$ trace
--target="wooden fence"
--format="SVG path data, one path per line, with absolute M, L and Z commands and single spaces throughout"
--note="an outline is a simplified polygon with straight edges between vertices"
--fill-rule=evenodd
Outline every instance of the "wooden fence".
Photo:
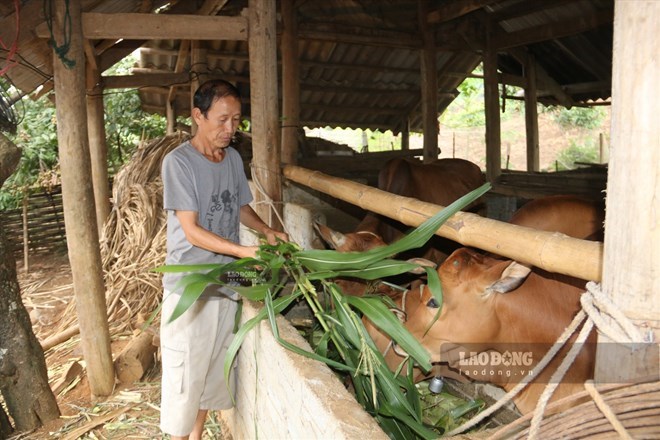
M 26 196 L 22 208 L 0 212 L 0 225 L 3 229 L 17 260 L 25 258 L 25 251 L 28 255 L 47 254 L 66 248 L 66 242 L 61 187 L 56 186 L 50 192 L 46 191 Z M 27 235 L 27 247 L 25 239 Z

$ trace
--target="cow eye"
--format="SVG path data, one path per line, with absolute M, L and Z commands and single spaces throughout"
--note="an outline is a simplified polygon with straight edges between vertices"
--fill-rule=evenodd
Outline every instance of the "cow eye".
M 436 310 L 439 306 L 435 298 L 432 298 L 427 302 L 426 306 L 430 308 L 436 308 Z

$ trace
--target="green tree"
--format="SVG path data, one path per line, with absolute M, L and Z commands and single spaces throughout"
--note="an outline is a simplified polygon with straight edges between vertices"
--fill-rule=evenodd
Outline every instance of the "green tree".
M 26 97 L 14 106 L 20 120 L 16 134 L 7 136 L 22 149 L 22 157 L 17 169 L 0 190 L 0 210 L 12 209 L 18 206 L 25 192 L 35 187 L 43 187 L 50 183 L 59 183 L 59 167 L 56 110 L 50 99 L 50 95 L 46 95 L 35 101 Z M 141 140 L 164 136 L 166 123 L 162 116 L 148 113 L 142 110 L 139 95 L 137 89 L 106 91 L 104 97 L 105 125 L 108 150 L 109 174 L 113 175 L 120 166 L 129 159 Z M 135 62 L 135 56 L 128 56 L 107 71 L 108 74 L 127 74 Z

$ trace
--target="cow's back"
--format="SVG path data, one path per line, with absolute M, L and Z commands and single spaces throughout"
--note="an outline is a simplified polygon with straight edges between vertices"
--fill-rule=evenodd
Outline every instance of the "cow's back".
M 575 238 L 595 240 L 602 241 L 603 235 L 604 208 L 602 203 L 588 200 L 576 196 L 564 195 L 556 195 L 533 200 L 522 206 L 511 218 L 510 223 L 545 231 L 559 232 Z
M 477 165 L 469 161 L 461 159 L 441 159 L 428 165 L 420 162 L 397 158 L 387 162 L 379 174 L 378 188 L 399 195 L 410 197 L 426 202 L 446 206 L 457 199 L 485 183 L 485 177 Z

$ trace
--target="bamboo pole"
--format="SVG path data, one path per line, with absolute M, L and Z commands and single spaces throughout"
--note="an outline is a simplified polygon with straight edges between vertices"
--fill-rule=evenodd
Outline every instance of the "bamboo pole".
M 294 0 L 284 0 L 280 3 L 283 28 L 281 41 L 282 75 L 282 113 L 283 119 L 281 133 L 282 139 L 281 146 L 282 162 L 290 164 L 296 164 L 299 147 L 298 138 L 298 132 L 300 124 L 300 66 L 298 50 L 297 21 Z
M 601 277 L 602 255 L 602 243 L 580 240 L 561 234 L 535 230 L 481 217 L 475 214 L 460 212 L 452 216 L 435 234 L 450 239 L 467 246 L 472 246 L 550 271 L 589 280 L 599 281 Z M 411 226 L 417 226 L 444 207 L 406 197 L 395 195 L 378 189 L 354 182 L 326 175 L 320 172 L 290 165 L 283 168 L 284 176 L 291 180 L 358 206 L 364 209 L 384 215 Z

